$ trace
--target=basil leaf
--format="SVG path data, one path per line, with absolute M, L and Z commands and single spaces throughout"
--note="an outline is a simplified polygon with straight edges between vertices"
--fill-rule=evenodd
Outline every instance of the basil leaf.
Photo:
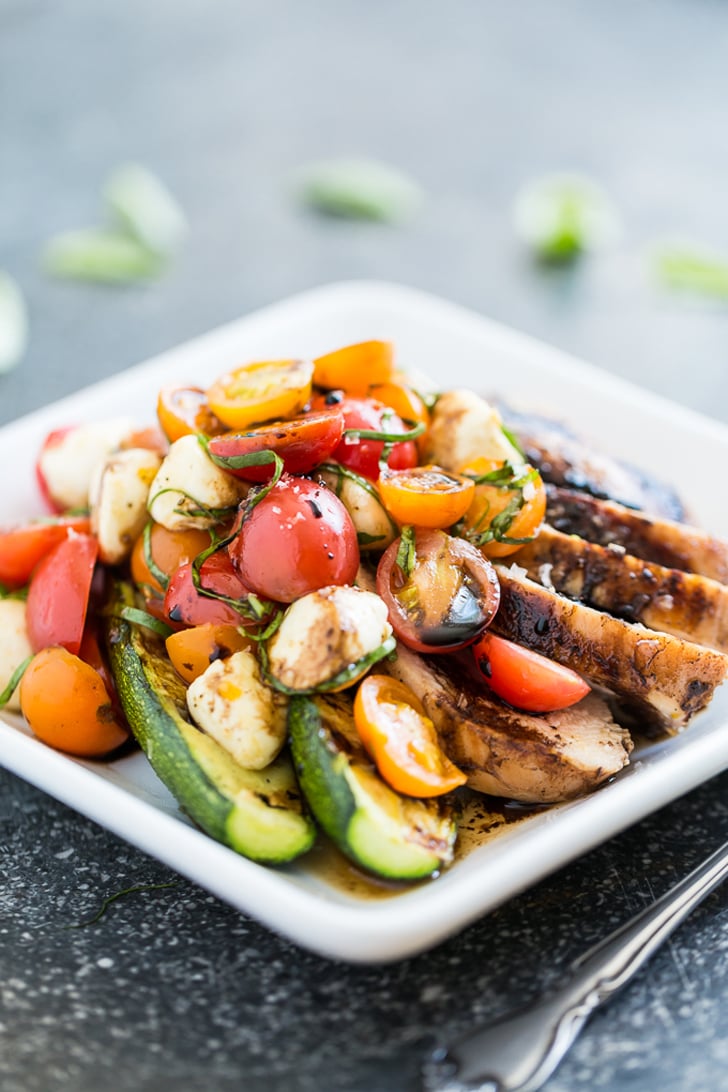
M 188 223 L 183 209 L 161 180 L 153 173 L 139 164 L 130 163 L 119 167 L 111 174 L 104 188 L 104 196 L 108 206 L 124 231 L 157 255 L 164 256 L 176 253 L 180 248 L 188 232 Z
M 92 228 L 61 233 L 50 240 L 43 253 L 43 265 L 48 272 L 57 277 L 108 283 L 128 283 L 153 279 L 162 273 L 164 265 L 160 257 L 132 237 L 113 231 Z
M 28 320 L 26 304 L 22 293 L 18 285 L 10 275 L 0 269 L 0 374 L 6 373 L 15 367 L 25 355 L 28 339 Z
M 540 261 L 557 263 L 571 261 L 586 251 L 600 248 L 616 239 L 620 229 L 619 216 L 610 198 L 598 184 L 584 176 L 573 174 L 554 174 L 533 180 L 520 190 L 514 202 L 513 217 L 516 232 Z
M 654 271 L 659 280 L 669 288 L 690 291 L 701 295 L 728 300 L 728 260 L 705 249 L 674 245 L 664 245 L 655 250 L 653 257 Z
M 371 160 L 340 159 L 327 161 L 312 165 L 302 175 L 301 194 L 304 201 L 323 214 L 345 218 L 390 222 L 397 222 L 414 213 L 422 198 L 420 188 L 408 177 L 396 168 Z

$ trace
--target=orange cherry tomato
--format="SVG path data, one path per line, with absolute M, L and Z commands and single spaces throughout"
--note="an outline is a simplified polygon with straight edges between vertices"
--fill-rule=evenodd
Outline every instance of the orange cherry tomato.
M 250 648 L 253 643 L 250 639 L 242 635 L 234 625 L 207 623 L 178 631 L 166 639 L 166 647 L 170 660 L 180 676 L 189 684 L 207 669 L 211 663 L 218 659 L 224 659 L 236 652 Z
M 401 377 L 394 373 L 393 380 L 371 386 L 368 391 L 368 395 L 394 410 L 397 415 L 405 422 L 414 424 L 421 423 L 425 425 L 426 431 L 415 440 L 418 450 L 423 451 L 430 423 L 430 413 L 422 398 L 406 381 L 406 377 Z
M 552 661 L 540 654 L 488 632 L 472 647 L 475 659 L 491 690 L 504 700 L 516 708 L 535 713 L 545 713 L 567 708 L 582 699 L 590 690 L 589 685 L 573 670 Z
M 170 577 L 182 565 L 193 560 L 211 545 L 209 531 L 194 529 L 171 531 L 159 524 L 154 523 L 151 529 L 150 544 L 151 558 L 155 567 L 161 571 L 166 577 Z M 145 596 L 156 595 L 163 596 L 166 590 L 152 573 L 147 563 L 145 541 L 145 533 L 141 534 L 135 543 L 131 557 L 131 570 L 132 578 Z
M 475 479 L 475 494 L 471 505 L 464 517 L 464 536 L 475 545 L 489 558 L 505 557 L 516 552 L 520 546 L 536 537 L 544 520 L 546 508 L 546 491 L 539 472 L 528 464 L 509 469 L 509 464 L 479 457 L 462 467 L 460 473 Z
M 384 504 L 391 516 L 399 523 L 437 529 L 443 529 L 451 526 L 464 516 L 470 507 L 475 491 L 474 482 L 468 478 L 450 473 L 437 466 L 427 465 L 401 470 L 393 470 L 387 467 L 382 468 L 378 484 L 378 489 Z
M 287 418 L 301 412 L 310 398 L 314 366 L 311 362 L 298 360 L 275 360 L 246 364 L 221 376 L 207 391 L 207 400 L 212 410 L 221 421 L 230 428 L 245 428 L 250 425 L 281 418 Z
M 313 381 L 316 386 L 326 389 L 341 389 L 352 395 L 363 396 L 367 394 L 369 386 L 386 382 L 391 378 L 393 370 L 393 345 L 388 341 L 372 340 L 347 346 L 314 359 Z
M 380 774 L 395 791 L 415 797 L 433 797 L 452 791 L 466 782 L 466 775 L 455 766 L 440 747 L 436 730 L 432 722 L 425 714 L 422 704 L 413 692 L 399 681 L 383 675 L 370 675 L 360 684 L 354 703 L 355 724 L 362 743 L 373 759 Z
M 90 522 L 88 517 L 58 517 L 22 525 L 0 532 L 0 583 L 11 589 L 20 588 L 28 582 L 36 566 L 54 547 L 69 537 L 69 533 L 90 534 Z
M 216 435 L 223 431 L 225 427 L 210 409 L 205 393 L 200 387 L 166 387 L 159 391 L 157 406 L 157 415 L 164 434 L 171 444 L 185 435 L 199 433 L 209 436 Z
M 26 670 L 20 684 L 20 701 L 23 714 L 37 737 L 54 748 L 82 757 L 98 757 L 114 751 L 128 739 L 128 732 L 119 721 L 99 672 L 63 647 L 54 646 L 43 650 L 36 655 Z

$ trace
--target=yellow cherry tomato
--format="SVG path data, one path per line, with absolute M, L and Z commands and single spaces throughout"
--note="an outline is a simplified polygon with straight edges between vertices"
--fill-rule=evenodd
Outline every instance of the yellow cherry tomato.
M 171 443 L 188 434 L 202 433 L 210 437 L 224 431 L 224 426 L 211 411 L 204 391 L 196 387 L 165 387 L 160 390 L 157 403 L 157 416 L 164 435 Z
M 474 479 L 475 489 L 473 500 L 464 517 L 464 537 L 479 547 L 487 558 L 505 557 L 516 552 L 524 543 L 536 537 L 544 520 L 546 508 L 546 491 L 541 477 L 536 469 L 525 463 L 513 468 L 507 463 L 478 457 L 461 468 L 461 473 Z
M 314 365 L 308 361 L 290 359 L 249 363 L 224 374 L 215 381 L 206 393 L 208 403 L 213 413 L 228 427 L 237 429 L 279 418 L 287 418 L 301 412 L 310 398 Z
M 350 345 L 315 359 L 313 381 L 316 386 L 331 390 L 341 389 L 354 396 L 366 396 L 370 386 L 388 381 L 393 373 L 393 347 L 390 342 L 375 340 Z
M 427 465 L 401 470 L 382 469 L 378 483 L 378 487 L 383 503 L 392 517 L 401 525 L 412 525 L 429 528 L 442 529 L 452 526 L 468 511 L 475 493 L 475 484 L 470 478 L 450 473 L 435 465 Z
M 369 675 L 360 685 L 354 703 L 355 724 L 362 743 L 373 759 L 380 774 L 395 791 L 415 797 L 433 797 L 452 791 L 466 782 L 466 775 L 455 766 L 440 747 L 436 730 L 416 695 L 400 681 L 382 675 Z

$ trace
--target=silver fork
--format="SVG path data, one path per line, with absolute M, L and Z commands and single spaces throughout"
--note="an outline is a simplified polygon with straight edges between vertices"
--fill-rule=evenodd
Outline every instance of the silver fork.
M 484 1092 L 536 1092 L 554 1071 L 575 1040 L 591 1013 L 625 985 L 695 907 L 728 876 L 728 846 L 728 841 L 664 895 L 589 950 L 572 965 L 564 985 L 523 1008 L 507 1014 L 489 1025 L 469 1033 L 448 1046 L 436 1049 L 423 1068 L 423 1083 L 428 1092 L 463 1092 L 468 1089 Z

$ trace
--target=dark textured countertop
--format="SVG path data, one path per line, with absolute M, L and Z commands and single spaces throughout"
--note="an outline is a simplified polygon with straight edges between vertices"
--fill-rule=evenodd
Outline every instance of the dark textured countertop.
M 0 0 L 0 264 L 18 278 L 29 300 L 32 338 L 24 364 L 0 380 L 0 423 L 261 305 L 307 287 L 350 277 L 379 277 L 426 288 L 518 327 L 703 411 L 728 421 L 726 310 L 718 305 L 667 295 L 645 275 L 644 249 L 654 238 L 677 234 L 728 249 L 720 196 L 728 162 L 724 132 L 728 11 L 709 0 L 639 4 L 457 2 L 447 7 L 402 0 L 375 6 L 348 0 L 156 3 L 95 4 L 88 1 Z M 4 1092 L 284 1089 L 300 1092 L 410 1092 L 427 1035 L 451 1036 L 550 986 L 570 959 L 657 896 L 728 836 L 728 774 L 723 774 L 528 891 L 428 954 L 386 967 L 349 967 L 301 951 L 27 784 L 0 772 L 0 1086 Z M 622 996 L 594 1018 L 548 1087 L 551 1092 L 599 1089 L 713 1092 L 728 1087 L 728 888 L 709 897 Z M 38 250 L 50 233 L 99 220 L 101 182 L 111 167 L 130 158 L 146 163 L 164 177 L 188 211 L 192 232 L 183 254 L 164 279 L 149 288 L 106 289 L 52 281 L 39 270 Z M 606 185 L 623 211 L 625 238 L 614 251 L 571 272 L 535 270 L 513 239 L 509 206 L 516 186 L 537 173 L 566 167 L 586 169 Z M 397 163 L 422 182 L 427 198 L 418 217 L 400 227 L 325 221 L 300 209 L 290 193 L 295 170 L 311 160 L 349 152 Z M 79 929 L 108 896 L 139 885 L 155 887 L 116 899 L 96 924 Z

